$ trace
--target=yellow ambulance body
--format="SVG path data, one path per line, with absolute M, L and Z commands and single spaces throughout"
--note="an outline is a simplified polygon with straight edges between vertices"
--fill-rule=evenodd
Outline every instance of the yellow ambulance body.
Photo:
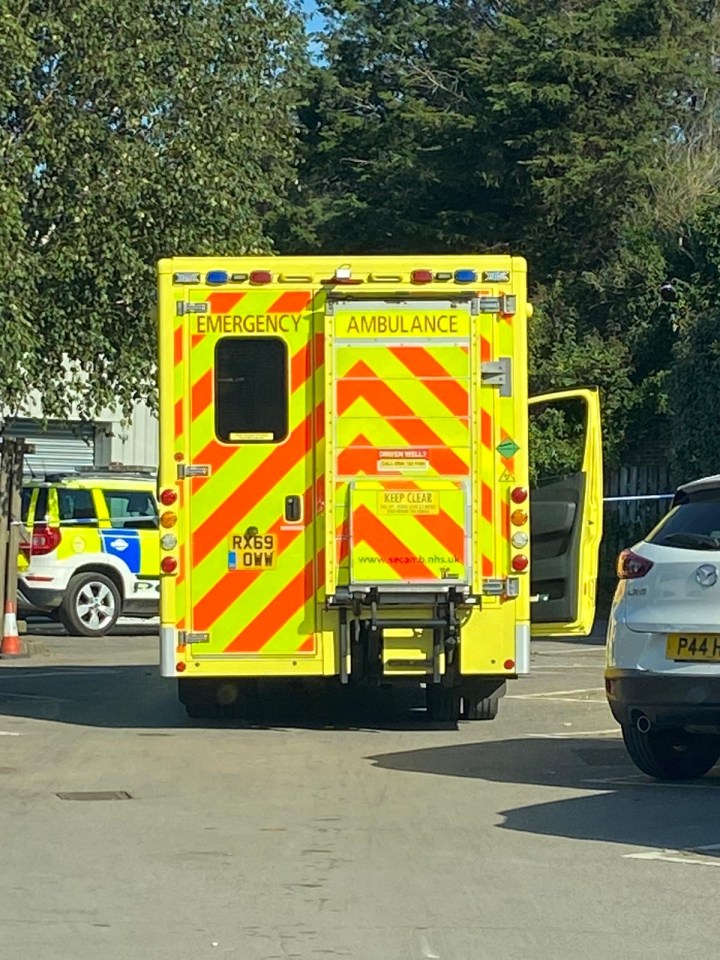
M 580 475 L 547 485 L 541 512 L 545 576 L 531 582 L 528 432 L 526 263 L 522 258 L 497 255 L 418 256 L 178 258 L 159 263 L 160 390 L 161 673 L 179 680 L 180 697 L 191 715 L 210 714 L 259 678 L 336 678 L 340 683 L 411 681 L 425 683 L 430 714 L 441 719 L 492 717 L 507 679 L 529 672 L 531 608 L 545 609 L 541 633 L 588 632 L 592 623 L 602 502 L 597 396 L 590 391 L 572 391 L 560 398 L 585 405 L 585 452 Z

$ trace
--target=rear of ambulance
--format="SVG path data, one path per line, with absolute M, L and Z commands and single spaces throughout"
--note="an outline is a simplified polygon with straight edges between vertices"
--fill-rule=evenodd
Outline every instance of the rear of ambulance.
M 527 670 L 529 655 L 526 315 L 524 260 L 509 257 L 475 258 L 438 257 L 423 265 L 410 258 L 372 263 L 353 262 L 335 271 L 339 282 L 327 292 L 324 327 L 326 378 L 326 588 L 328 610 L 337 617 L 340 678 L 419 679 L 428 685 L 428 705 L 440 703 L 439 715 L 451 714 L 498 693 L 506 678 Z
M 452 712 L 497 690 L 507 677 L 526 671 L 529 655 L 526 327 L 525 262 L 517 257 L 431 257 L 181 258 L 159 264 L 161 472 L 161 671 L 180 680 L 181 696 L 189 710 L 209 698 L 232 698 L 239 678 L 335 676 L 343 682 L 425 682 L 430 702 Z

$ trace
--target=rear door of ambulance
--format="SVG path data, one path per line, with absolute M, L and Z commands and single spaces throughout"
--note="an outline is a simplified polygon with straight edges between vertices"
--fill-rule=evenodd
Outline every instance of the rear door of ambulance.
M 600 404 L 597 390 L 577 389 L 533 397 L 530 404 L 532 468 L 531 507 L 531 587 L 535 602 L 531 605 L 532 636 L 583 636 L 591 633 L 596 611 L 596 589 L 603 521 L 603 479 Z M 547 445 L 551 436 L 552 446 Z
M 261 286 L 233 290 L 231 263 L 226 269 L 201 273 L 199 285 L 175 285 L 174 362 L 182 368 L 175 388 L 174 445 L 181 494 L 180 567 L 175 588 L 175 618 L 180 642 L 177 653 L 183 675 L 286 675 L 322 672 L 318 665 L 315 603 L 318 580 L 315 544 L 315 446 L 322 415 L 315 410 L 313 372 L 316 366 L 312 292 L 282 289 L 263 278 Z M 222 287 L 207 284 L 220 279 Z

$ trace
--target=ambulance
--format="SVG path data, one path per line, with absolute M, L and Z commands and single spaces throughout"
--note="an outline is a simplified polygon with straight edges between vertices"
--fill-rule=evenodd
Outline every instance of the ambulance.
M 602 465 L 598 398 L 594 391 L 578 389 L 528 401 L 526 262 L 508 255 L 443 255 L 439 256 L 180 257 L 159 262 L 160 422 L 161 674 L 178 681 L 180 699 L 191 717 L 237 710 L 264 677 L 353 684 L 423 684 L 430 718 L 444 721 L 493 718 L 507 681 L 529 672 L 531 635 L 583 635 L 591 631 L 602 524 Z M 563 474 L 538 476 L 530 492 L 529 421 L 532 408 L 545 418 L 559 416 L 577 445 L 577 462 Z

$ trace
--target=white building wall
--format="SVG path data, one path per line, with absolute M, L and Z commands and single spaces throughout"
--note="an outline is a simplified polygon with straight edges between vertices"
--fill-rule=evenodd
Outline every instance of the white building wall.
M 114 417 L 108 412 L 104 412 L 97 422 L 95 450 L 95 464 L 102 467 L 111 463 L 121 463 L 127 465 L 157 468 L 159 460 L 159 448 L 158 419 L 143 402 L 135 408 L 130 423 L 124 425 L 118 415 Z

